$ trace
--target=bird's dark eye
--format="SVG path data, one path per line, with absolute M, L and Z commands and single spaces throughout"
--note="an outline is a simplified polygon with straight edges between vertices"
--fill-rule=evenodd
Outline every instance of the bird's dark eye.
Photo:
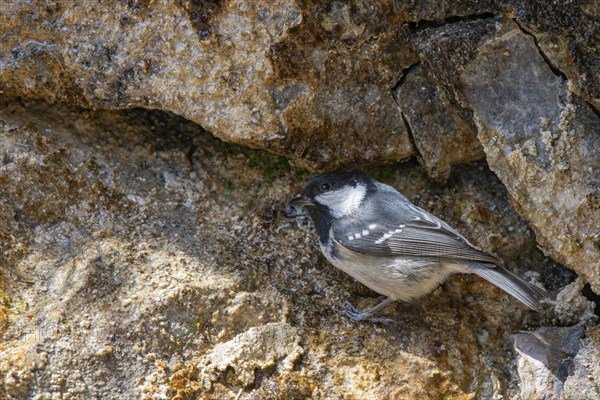
M 331 186 L 329 183 L 323 183 L 320 188 L 322 192 L 326 192 L 326 191 L 330 190 Z

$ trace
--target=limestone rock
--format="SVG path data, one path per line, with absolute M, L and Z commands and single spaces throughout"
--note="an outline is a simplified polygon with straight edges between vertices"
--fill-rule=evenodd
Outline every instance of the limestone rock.
M 35 334 L 30 334 L 22 337 L 17 341 L 0 344 L 0 377 L 2 377 L 2 388 L 5 395 L 13 397 L 26 396 L 29 386 L 35 378 L 35 369 L 40 369 L 45 367 L 45 353 L 38 353 L 36 348 L 38 339 Z
M 600 330 L 597 326 L 588 328 L 585 333 L 585 337 L 580 345 L 580 348 L 573 360 L 573 367 L 572 372 L 567 378 L 563 387 L 563 398 L 581 400 L 588 399 L 592 399 L 600 397 L 600 386 L 598 383 L 600 380 L 600 365 L 598 361 L 600 358 Z
M 515 16 L 517 21 L 526 31 L 534 36 L 539 47 L 550 62 L 552 66 L 567 78 L 571 85 L 570 89 L 596 109 L 600 111 L 600 64 L 597 59 L 600 52 L 600 6 L 596 0 L 579 0 L 573 3 L 535 1 L 537 2 L 520 2 L 513 5 L 511 11 Z
M 252 328 L 229 341 L 218 345 L 200 361 L 200 376 L 206 376 L 208 382 L 206 386 L 211 387 L 210 383 L 216 382 L 219 375 L 229 368 L 233 368 L 237 378 L 244 387 L 254 383 L 255 369 L 265 369 L 280 363 L 279 371 L 283 374 L 292 370 L 295 362 L 304 351 L 299 344 L 298 330 L 286 323 L 271 323 Z
M 600 13 L 596 1 L 396 1 L 108 0 L 100 2 L 3 0 L 0 8 L 0 398 L 201 398 L 214 399 L 491 398 L 539 395 L 548 398 L 598 398 L 598 360 L 597 297 L 600 292 L 600 144 L 598 34 Z M 348 301 L 363 309 L 378 302 L 378 296 L 323 261 L 307 220 L 285 220 L 279 211 L 314 170 L 368 164 L 371 175 L 400 189 L 410 200 L 448 221 L 478 246 L 503 258 L 509 268 L 558 294 L 552 315 L 531 314 L 505 294 L 475 277 L 455 277 L 424 299 L 384 310 L 397 325 L 350 324 L 338 311 Z M 508 336 L 523 329 L 534 331 L 518 336 L 519 366 L 505 348 Z M 383 166 L 416 155 L 422 161 Z M 552 328 L 556 324 L 585 324 L 588 328 Z M 520 382 L 506 374 L 506 369 L 518 371 Z M 554 261 L 562 262 L 578 273 L 577 277 Z
M 464 163 L 484 157 L 483 149 L 477 139 L 477 132 L 470 107 L 460 88 L 460 72 L 475 56 L 481 43 L 496 34 L 498 27 L 498 18 L 486 17 L 418 30 L 412 38 L 412 43 L 418 54 L 421 64 L 409 71 L 396 89 L 397 98 L 407 123 L 410 128 L 416 152 L 422 161 L 431 178 L 442 182 L 447 179 L 452 164 Z
M 600 368 L 598 362 L 600 358 L 600 330 L 596 327 L 590 327 L 586 329 L 579 325 L 568 327 L 540 328 L 534 332 L 520 333 L 514 335 L 510 338 L 514 349 L 518 355 L 517 370 L 521 382 L 520 399 L 575 399 L 580 400 L 595 399 L 600 397 Z
M 285 220 L 279 211 L 311 175 L 290 167 L 285 159 L 260 151 L 222 143 L 191 122 L 164 112 L 139 110 L 115 112 L 69 108 L 64 105 L 4 100 L 0 109 L 0 202 L 9 210 L 0 221 L 0 231 L 11 239 L 2 242 L 0 277 L 8 317 L 0 345 L 1 397 L 18 399 L 63 397 L 80 398 L 206 398 L 210 399 L 321 398 L 331 399 L 489 397 L 515 394 L 504 370 L 511 361 L 505 350 L 506 340 L 514 331 L 544 324 L 544 318 L 526 310 L 516 301 L 477 277 L 455 277 L 429 296 L 410 304 L 398 304 L 383 313 L 398 322 L 387 326 L 348 323 L 339 311 L 347 301 L 366 308 L 379 300 L 379 296 L 328 264 L 321 256 L 313 232 L 304 220 Z M 498 254 L 521 275 L 527 270 L 552 292 L 566 284 L 568 275 L 558 280 L 563 270 L 537 250 L 532 232 L 512 208 L 503 185 L 483 163 L 454 167 L 446 186 L 432 185 L 416 162 L 370 169 L 375 177 L 400 189 L 414 202 L 445 219 L 486 250 Z
M 453 102 L 462 113 L 472 119 L 471 111 L 461 89 L 460 74 L 463 70 L 476 56 L 481 45 L 496 35 L 499 28 L 499 17 L 487 17 L 461 21 L 455 23 L 432 27 L 427 27 L 417 33 L 412 38 L 412 42 L 418 54 L 420 61 L 425 64 L 436 82 L 441 88 L 449 101 Z
M 576 280 L 565 287 L 558 293 L 556 298 L 555 313 L 559 319 L 562 325 L 571 325 L 580 324 L 586 326 L 594 325 L 598 320 L 598 315 L 595 314 L 595 308 L 599 305 L 589 300 L 583 295 L 585 283 L 583 278 L 579 276 Z
M 527 400 L 532 400 L 541 398 L 558 400 L 563 398 L 564 385 L 566 381 L 574 372 L 574 360 L 580 349 L 580 343 L 584 330 L 582 326 L 574 326 L 569 328 L 541 328 L 535 332 L 517 333 L 511 337 L 514 349 L 518 354 L 518 371 L 521 382 L 520 399 Z M 588 380 L 586 391 L 594 391 L 595 385 Z M 587 371 L 579 371 L 579 373 L 589 377 L 592 368 Z
M 500 16 L 511 14 L 537 37 L 548 58 L 571 79 L 574 90 L 598 108 L 598 67 L 594 56 L 597 52 L 598 13 L 593 1 L 581 1 L 574 5 L 548 5 L 546 1 L 408 2 L 393 0 L 365 4 L 361 1 L 246 1 L 179 0 L 171 2 L 149 0 L 105 1 L 97 4 L 82 0 L 33 2 L 11 0 L 3 1 L 0 30 L 0 94 L 63 101 L 94 108 L 156 108 L 171 111 L 196 122 L 220 138 L 286 155 L 294 162 L 312 170 L 359 162 L 388 162 L 402 160 L 415 154 L 392 93 L 406 69 L 421 61 L 429 64 L 436 82 L 430 82 L 454 94 L 445 100 L 456 103 L 457 68 L 438 68 L 448 60 L 458 65 L 475 54 L 480 28 L 492 26 Z M 443 180 L 448 170 L 446 161 L 459 161 L 461 157 L 440 155 L 439 178 Z M 477 150 L 467 129 L 462 137 L 468 155 Z M 436 39 L 447 44 L 421 40 L 433 27 L 443 34 Z M 436 153 L 424 140 L 418 141 L 424 153 Z M 452 41 L 461 51 L 446 52 Z M 466 124 L 471 116 L 458 106 Z M 432 170 L 436 156 L 426 164 Z M 429 138 L 431 130 L 421 136 Z
M 466 97 L 473 108 L 479 131 L 478 137 L 484 148 L 490 166 L 506 186 L 518 210 L 532 225 L 538 241 L 549 255 L 580 273 L 592 286 L 593 291 L 600 294 L 600 214 L 597 209 L 600 195 L 600 116 L 578 97 L 570 93 L 565 82 L 553 73 L 540 54 L 532 38 L 524 34 L 514 23 L 506 23 L 501 33 L 488 41 L 480 50 L 477 56 L 465 69 L 461 77 Z
M 408 43 L 408 26 L 393 23 L 397 18 L 389 5 L 367 5 L 358 1 L 353 6 L 340 2 L 307 4 L 285 1 L 147 1 L 114 1 L 95 3 L 84 1 L 38 3 L 9 0 L 2 3 L 3 22 L 0 26 L 0 89 L 3 94 L 64 101 L 95 108 L 157 108 L 172 111 L 198 123 L 222 139 L 282 153 L 313 169 L 356 161 L 396 161 L 410 157 L 412 149 L 392 92 L 402 70 L 417 60 Z
M 484 154 L 481 145 L 478 141 L 476 129 L 469 115 L 447 98 L 444 90 L 434 79 L 428 67 L 420 65 L 408 73 L 406 78 L 396 91 L 396 95 L 403 114 L 413 134 L 414 143 L 428 173 L 435 180 L 445 181 L 450 173 L 451 164 L 467 163 L 482 158 Z

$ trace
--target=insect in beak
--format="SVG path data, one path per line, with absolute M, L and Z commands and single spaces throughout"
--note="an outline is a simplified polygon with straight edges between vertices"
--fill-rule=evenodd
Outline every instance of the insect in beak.
M 303 208 L 309 206 L 313 206 L 314 204 L 313 200 L 304 195 L 291 200 L 285 205 L 284 212 L 285 216 L 290 218 L 298 216 L 303 214 Z

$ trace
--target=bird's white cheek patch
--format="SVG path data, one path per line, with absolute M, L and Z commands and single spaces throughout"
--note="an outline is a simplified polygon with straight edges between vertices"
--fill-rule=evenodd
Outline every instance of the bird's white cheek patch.
M 366 195 L 366 186 L 358 184 L 357 186 L 347 186 L 340 189 L 320 194 L 315 197 L 315 200 L 319 203 L 328 207 L 331 211 L 333 217 L 338 218 L 348 215 L 357 210 Z

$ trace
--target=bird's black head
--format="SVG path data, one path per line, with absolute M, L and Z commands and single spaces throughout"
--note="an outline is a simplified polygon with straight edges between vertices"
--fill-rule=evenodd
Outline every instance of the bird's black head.
M 364 199 L 368 192 L 374 185 L 373 180 L 365 174 L 359 171 L 335 171 L 315 176 L 309 180 L 302 191 L 302 196 L 291 200 L 286 206 L 286 213 L 292 217 L 306 211 L 314 221 L 316 217 L 323 218 L 323 215 L 328 218 L 339 218 L 352 213 L 357 209 Z

